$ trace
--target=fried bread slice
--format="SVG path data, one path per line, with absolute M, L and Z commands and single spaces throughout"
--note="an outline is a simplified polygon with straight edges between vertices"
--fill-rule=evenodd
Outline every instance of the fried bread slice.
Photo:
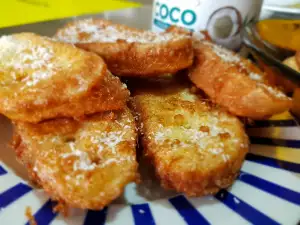
M 80 120 L 86 116 L 94 113 L 122 109 L 126 106 L 126 102 L 128 101 L 130 93 L 127 89 L 125 84 L 122 84 L 118 77 L 114 76 L 108 71 L 102 82 L 91 89 L 89 95 L 80 97 L 74 98 L 60 105 L 54 106 L 52 108 L 48 105 L 40 105 L 40 107 L 34 109 L 30 108 L 31 107 L 22 109 L 22 116 L 24 116 L 25 120 L 32 122 L 36 122 L 40 121 L 44 119 L 52 118 L 56 118 L 71 117 L 75 119 Z M 9 118 L 18 118 L 19 111 L 9 111 Z
M 0 38 L 0 112 L 11 119 L 26 122 L 39 122 L 39 121 L 56 117 L 80 117 L 86 114 L 106 110 L 114 110 L 124 108 L 129 96 L 129 92 L 121 83 L 118 78 L 114 78 L 108 71 L 104 62 L 98 55 L 81 50 L 70 44 L 56 42 L 48 38 L 29 33 L 21 33 L 8 36 L 4 36 Z M 94 101 L 95 95 L 105 102 L 103 107 L 98 104 L 95 110 L 91 110 L 93 106 L 83 107 Z
M 57 119 L 36 124 L 22 123 L 21 122 L 15 123 L 15 140 L 13 146 L 17 154 L 18 160 L 27 168 L 31 178 L 40 185 L 53 199 L 72 207 L 85 208 L 97 210 L 101 209 L 119 196 L 122 192 L 126 184 L 136 180 L 137 176 L 136 147 L 136 141 L 137 137 L 135 123 L 134 119 L 129 109 L 127 108 L 123 111 L 98 113 L 91 116 L 82 121 L 78 121 L 70 119 Z
M 158 88 L 152 89 L 137 90 L 135 93 L 131 103 L 134 110 L 137 116 L 139 129 L 141 133 L 145 157 L 154 165 L 156 173 L 163 187 L 167 189 L 173 189 L 191 196 L 199 196 L 217 193 L 221 188 L 225 188 L 231 185 L 237 176 L 249 147 L 248 138 L 246 134 L 242 123 L 235 117 L 216 107 L 210 106 L 207 101 L 190 92 L 188 88 L 165 81 L 156 83 L 152 84 Z M 164 89 L 160 89 L 163 85 Z
M 87 19 L 85 20 L 78 20 L 70 23 L 58 30 L 55 37 L 60 40 L 72 43 L 79 47 L 89 51 L 95 52 L 104 58 L 107 64 L 109 69 L 113 74 L 121 76 L 156 76 L 165 73 L 173 73 L 190 66 L 193 61 L 193 51 L 191 38 L 187 35 L 181 35 L 169 33 L 164 33 L 158 34 L 148 31 L 144 31 L 118 24 L 102 19 Z
M 265 119 L 275 114 L 283 112 L 290 109 L 291 105 L 291 99 L 286 96 L 285 94 L 275 87 L 269 85 L 267 78 L 263 72 L 251 62 L 224 48 L 206 41 L 199 41 L 194 43 L 195 51 L 195 58 L 194 65 L 191 67 L 189 77 L 196 86 L 204 91 L 212 100 L 214 102 L 224 107 L 230 112 L 235 115 L 255 119 Z

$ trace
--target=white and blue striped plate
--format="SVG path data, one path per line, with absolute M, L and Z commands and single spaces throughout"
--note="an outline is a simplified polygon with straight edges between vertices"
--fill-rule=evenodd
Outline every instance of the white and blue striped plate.
M 7 145 L 11 137 L 11 126 L 9 121 L 3 117 L 0 117 L 0 160 L 0 225 L 14 225 L 29 224 L 28 219 L 25 214 L 26 208 L 30 207 L 38 225 L 100 225 L 104 224 L 115 225 L 143 225 L 168 224 L 172 225 L 225 224 L 234 225 L 253 224 L 270 225 L 281 224 L 296 225 L 300 219 L 300 128 L 289 114 L 285 113 L 270 120 L 257 122 L 248 129 L 252 144 L 251 149 L 242 168 L 241 174 L 231 188 L 220 191 L 217 195 L 200 198 L 188 198 L 183 195 L 165 192 L 159 188 L 155 181 L 148 181 L 140 187 L 130 183 L 126 188 L 123 196 L 117 201 L 101 211 L 92 211 L 72 210 L 71 215 L 65 218 L 61 215 L 52 212 L 52 203 L 47 195 L 41 190 L 36 189 L 27 182 L 26 173 L 22 167 L 16 163 L 14 153 Z
M 250 153 L 248 154 L 240 175 L 232 187 L 227 190 L 223 190 L 216 195 L 200 198 L 190 198 L 176 193 L 163 191 L 151 175 L 141 185 L 129 184 L 126 188 L 123 196 L 102 211 L 92 211 L 72 210 L 70 216 L 65 218 L 61 215 L 52 212 L 52 203 L 44 192 L 30 185 L 24 168 L 16 162 L 14 153 L 8 146 L 12 133 L 10 121 L 0 116 L 0 225 L 29 225 L 28 219 L 25 214 L 26 209 L 30 206 L 33 215 L 39 225 L 166 225 L 204 225 L 208 224 L 233 225 L 256 224 L 260 225 L 279 224 L 296 225 L 300 219 L 300 128 L 289 113 L 286 113 L 275 117 L 268 121 L 260 121 L 248 129 L 252 144 Z M 96 16 L 133 26 L 148 29 L 151 21 L 151 7 L 144 7 L 112 12 L 107 12 Z M 23 31 L 37 32 L 43 35 L 53 35 L 56 29 L 62 26 L 67 20 L 58 20 L 4 29 L 0 29 L 0 35 Z

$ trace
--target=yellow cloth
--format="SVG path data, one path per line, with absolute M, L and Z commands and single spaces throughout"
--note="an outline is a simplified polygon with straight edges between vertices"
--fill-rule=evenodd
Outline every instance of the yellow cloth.
M 63 18 L 78 15 L 97 13 L 102 12 L 108 10 L 113 10 L 132 7 L 138 7 L 139 4 L 130 2 L 115 0 L 2 0 L 0 4 L 0 27 L 7 27 L 16 25 L 25 24 L 36 22 Z

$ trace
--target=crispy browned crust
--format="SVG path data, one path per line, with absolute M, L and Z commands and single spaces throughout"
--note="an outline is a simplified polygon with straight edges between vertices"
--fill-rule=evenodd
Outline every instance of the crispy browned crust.
M 103 60 L 95 54 L 81 50 L 69 44 L 54 42 L 48 38 L 29 33 L 22 33 L 7 37 L 7 40 L 1 38 L 0 45 L 9 43 L 13 46 L 7 50 L 8 54 L 1 52 L 0 57 L 1 68 L 0 75 L 0 112 L 11 119 L 15 120 L 35 123 L 47 119 L 58 117 L 72 117 L 76 118 L 81 117 L 87 114 L 109 110 L 115 110 L 124 108 L 129 96 L 129 92 L 121 83 L 118 78 L 114 77 L 109 73 Z M 32 61 L 25 61 L 28 65 L 23 62 L 27 57 Z M 24 54 L 24 58 L 20 57 L 20 54 Z M 19 48 L 22 48 L 21 53 Z M 99 100 L 102 101 L 100 105 Z
M 158 43 L 148 43 L 134 42 L 130 43 L 125 40 L 117 40 L 119 41 L 109 43 L 101 41 L 88 43 L 81 43 L 80 41 L 84 40 L 87 34 L 83 32 L 78 31 L 79 41 L 74 43 L 76 46 L 89 51 L 95 52 L 103 57 L 108 66 L 109 70 L 114 74 L 120 76 L 156 76 L 167 73 L 174 73 L 191 65 L 193 61 L 193 51 L 191 38 L 188 36 L 184 36 L 181 38 L 176 39 L 167 41 Z M 90 23 L 96 25 L 101 29 L 109 26 L 113 26 L 119 30 L 128 32 L 129 36 L 133 32 L 142 34 L 146 32 L 144 31 L 132 28 L 122 25 L 114 24 L 108 21 L 101 19 L 95 19 L 91 20 L 86 20 L 88 24 Z M 68 29 L 76 27 L 80 23 L 85 23 L 85 21 L 75 21 L 58 30 L 56 36 L 59 39 L 65 41 L 71 41 L 72 37 L 70 37 L 67 31 Z
M 175 33 L 179 34 L 188 35 L 192 36 L 192 31 L 189 30 L 183 27 L 175 26 L 176 25 L 171 25 L 170 27 L 166 29 L 167 34 L 168 32 L 171 33 Z
M 80 122 L 70 119 L 58 119 L 40 123 L 39 124 L 15 123 L 16 138 L 13 146 L 17 154 L 17 158 L 27 169 L 34 181 L 41 185 L 44 190 L 51 196 L 51 198 L 72 207 L 84 208 L 97 210 L 101 209 L 120 196 L 127 183 L 137 180 L 137 166 L 135 149 L 137 136 L 136 132 L 134 118 L 127 107 L 123 112 L 107 112 L 93 115 Z
M 168 86 L 165 90 L 160 93 L 157 90 L 153 92 L 149 91 L 137 91 L 131 102 L 133 108 L 137 115 L 139 128 L 141 134 L 145 157 L 154 165 L 156 173 L 163 187 L 167 189 L 173 189 L 191 196 L 199 196 L 217 193 L 221 188 L 226 188 L 232 184 L 238 174 L 248 149 L 248 139 L 242 124 L 238 119 L 218 109 L 209 107 L 203 99 L 198 99 L 186 89 L 179 89 L 179 86 L 172 87 Z M 208 132 L 207 140 L 200 137 L 203 133 Z M 220 134 L 214 134 L 219 128 Z M 218 152 L 218 148 L 222 148 L 222 152 Z M 203 148 L 198 147 L 203 143 Z M 205 148 L 205 143 L 209 143 L 206 147 Z
M 224 107 L 230 112 L 238 116 L 248 117 L 254 119 L 265 119 L 275 114 L 283 112 L 290 109 L 291 105 L 291 99 L 286 96 L 276 88 L 269 85 L 265 76 L 255 65 L 231 52 L 225 49 L 208 42 L 197 42 L 195 46 L 195 61 L 193 66 L 191 67 L 189 77 L 196 86 L 204 91 L 212 100 L 214 102 Z M 259 77 L 259 80 L 255 80 Z
M 41 105 L 35 105 L 35 107 L 29 106 L 21 108 L 17 108 L 13 111 L 4 111 L 3 115 L 4 114 L 8 116 L 9 118 L 20 121 L 28 121 L 34 123 L 47 119 L 51 118 L 55 118 L 70 117 L 79 120 L 83 118 L 87 115 L 99 112 L 103 112 L 111 110 L 117 110 L 125 108 L 130 94 L 125 85 L 116 77 L 112 75 L 108 72 L 107 75 L 100 84 L 95 86 L 91 90 L 87 95 L 72 99 L 59 105 L 51 104 L 52 103 Z

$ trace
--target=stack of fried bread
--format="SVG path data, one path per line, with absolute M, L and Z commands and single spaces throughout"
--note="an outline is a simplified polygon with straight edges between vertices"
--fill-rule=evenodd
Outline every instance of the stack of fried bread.
M 93 209 L 101 209 L 119 196 L 128 182 L 136 181 L 138 177 L 136 154 L 136 143 L 139 138 L 143 147 L 142 154 L 153 165 L 157 176 L 163 188 L 176 190 L 191 196 L 199 196 L 217 193 L 220 189 L 229 187 L 237 176 L 249 147 L 249 142 L 244 126 L 239 117 L 254 119 L 263 119 L 290 109 L 291 100 L 276 87 L 270 85 L 264 73 L 252 63 L 229 51 L 208 41 L 197 40 L 184 30 L 175 28 L 165 33 L 157 34 L 120 25 L 101 19 L 87 19 L 73 22 L 58 30 L 54 38 L 43 37 L 30 33 L 24 33 L 0 37 L 0 112 L 12 120 L 15 128 L 13 144 L 18 159 L 27 169 L 31 179 L 41 186 L 53 199 L 73 207 Z M 117 76 L 125 78 L 130 92 Z
M 15 128 L 14 141 L 13 145 L 16 151 L 18 160 L 25 165 L 31 178 L 49 193 L 53 199 L 75 207 L 98 209 L 102 208 L 120 195 L 127 183 L 135 180 L 137 176 L 137 166 L 135 150 L 137 137 L 134 119 L 126 104 L 129 97 L 129 92 L 121 81 L 107 70 L 106 64 L 98 55 L 78 49 L 70 44 L 60 43 L 44 37 L 29 33 L 22 33 L 9 36 L 5 36 L 0 39 L 1 83 L 0 94 L 1 112 L 13 121 Z

